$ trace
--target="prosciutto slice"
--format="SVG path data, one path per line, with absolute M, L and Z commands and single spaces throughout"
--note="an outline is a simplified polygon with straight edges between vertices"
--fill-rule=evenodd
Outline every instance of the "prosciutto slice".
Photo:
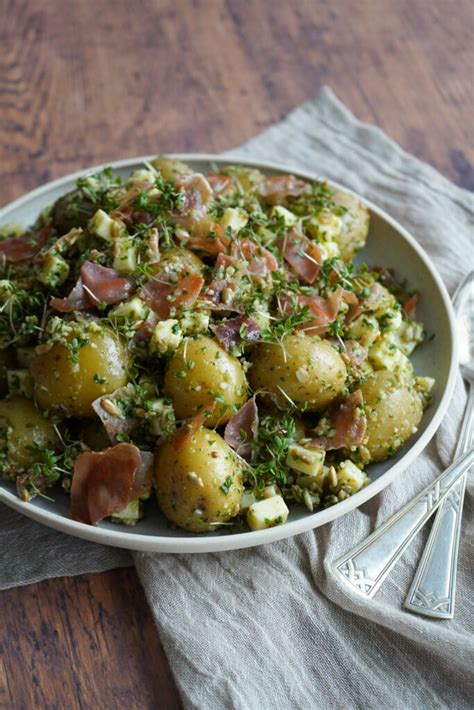
M 227 444 L 233 448 L 239 456 L 245 459 L 250 459 L 252 452 L 252 443 L 257 435 L 259 423 L 258 409 L 256 402 L 256 397 L 254 396 L 245 403 L 232 417 L 228 422 L 224 431 L 224 438 Z
M 91 309 L 102 303 L 113 304 L 122 301 L 135 291 L 136 287 L 135 280 L 131 277 L 122 276 L 114 270 L 86 260 L 82 266 L 78 280 L 68 297 L 63 299 L 53 297 L 50 301 L 50 306 L 60 312 L 70 312 Z
M 252 319 L 245 315 L 241 315 L 234 318 L 228 319 L 220 323 L 212 328 L 217 340 L 228 352 L 239 345 L 243 342 L 253 342 L 258 340 L 260 335 L 260 326 Z
M 136 446 L 126 443 L 121 443 L 102 452 L 85 452 L 79 455 L 75 462 L 74 467 L 71 488 L 71 519 L 94 526 L 103 519 L 121 511 L 129 502 L 135 475 L 142 463 L 139 450 Z
M 183 245 L 192 250 L 199 251 L 212 256 L 223 254 L 227 251 L 229 243 L 228 238 L 218 233 L 212 236 L 195 236 L 181 230 L 176 230 L 176 236 L 183 244 Z
M 34 257 L 41 249 L 46 242 L 51 231 L 51 225 L 47 225 L 35 234 L 29 234 L 22 236 L 6 239 L 0 241 L 0 252 L 4 257 L 7 263 L 20 263 Z
M 321 251 L 317 244 L 311 241 L 304 236 L 292 231 L 288 235 L 279 238 L 277 245 L 285 260 L 293 269 L 301 280 L 309 284 L 313 284 L 319 273 L 323 259 Z
M 176 432 L 173 438 L 173 445 L 176 451 L 182 451 L 191 437 L 202 427 L 210 414 L 214 412 L 217 407 L 218 403 L 214 400 L 204 407 L 203 410 L 196 415 L 188 422 L 180 427 Z
M 310 191 L 310 185 L 292 175 L 279 175 L 275 176 L 266 176 L 258 191 L 258 195 L 265 204 L 276 204 L 285 200 L 285 198 L 299 196 Z
M 188 176 L 177 182 L 177 187 L 181 192 L 183 196 L 183 203 L 181 207 L 172 214 L 172 220 L 176 223 L 182 224 L 186 227 L 191 228 L 202 219 L 207 213 L 209 204 L 213 194 L 211 186 L 207 180 L 202 174 L 197 173 Z
M 233 178 L 229 176 L 216 173 L 207 173 L 206 178 L 213 192 L 214 198 L 220 197 L 227 194 L 235 189 L 235 184 Z
M 279 266 L 277 258 L 271 252 L 257 244 L 247 239 L 242 239 L 232 243 L 230 257 L 234 262 L 245 261 L 247 271 L 253 275 L 260 275 L 265 276 L 274 271 L 278 270 Z
M 142 293 L 142 298 L 152 309 L 160 319 L 167 319 L 170 315 L 173 309 L 180 307 L 189 307 L 193 305 L 200 293 L 205 280 L 198 274 L 194 272 L 186 273 L 174 283 L 174 276 L 164 272 L 159 272 L 143 286 Z
M 311 439 L 311 445 L 328 450 L 333 450 L 360 445 L 364 439 L 366 428 L 366 416 L 362 409 L 363 401 L 363 396 L 361 390 L 357 390 L 346 398 L 337 408 L 333 408 L 329 410 L 328 417 L 331 427 L 335 432 L 334 436 L 330 437 L 326 436 L 320 436 Z
M 313 296 L 308 296 L 296 293 L 291 296 L 286 296 L 280 297 L 280 304 L 281 310 L 284 315 L 289 315 L 302 308 L 307 306 L 309 310 L 308 316 L 310 319 L 298 328 L 310 334 L 321 334 L 326 330 L 327 326 L 336 320 L 340 306 L 344 290 L 340 289 L 334 292 L 326 299 L 317 295 Z M 295 300 L 298 306 L 295 309 Z

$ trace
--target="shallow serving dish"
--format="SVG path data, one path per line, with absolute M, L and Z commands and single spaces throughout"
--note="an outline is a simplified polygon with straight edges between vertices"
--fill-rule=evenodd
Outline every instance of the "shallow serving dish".
M 61 491 L 52 491 L 54 502 L 39 498 L 30 503 L 23 502 L 17 497 L 14 484 L 0 480 L 0 501 L 28 517 L 63 532 L 96 542 L 135 550 L 183 553 L 222 551 L 254 546 L 286 538 L 322 525 L 356 508 L 388 486 L 417 457 L 433 436 L 445 413 L 452 394 L 457 366 L 457 351 L 452 307 L 445 287 L 430 261 L 413 236 L 382 210 L 361 197 L 371 212 L 371 224 L 367 244 L 358 259 L 372 265 L 392 267 L 422 294 L 417 314 L 429 333 L 436 336 L 417 349 L 411 358 L 416 370 L 436 379 L 433 405 L 426 410 L 418 431 L 395 457 L 382 463 L 372 464 L 368 470 L 371 480 L 368 486 L 356 494 L 332 507 L 310 514 L 302 506 L 292 508 L 287 524 L 256 532 L 224 530 L 198 535 L 180 530 L 171 530 L 156 504 L 149 504 L 147 517 L 131 529 L 105 521 L 95 528 L 69 519 L 69 498 Z M 31 224 L 42 208 L 73 188 L 78 177 L 105 167 L 99 166 L 56 180 L 36 189 L 0 210 L 0 226 L 9 223 Z M 213 154 L 176 155 L 202 173 L 208 171 L 211 163 L 224 166 L 233 162 Z M 301 178 L 316 179 L 321 177 L 274 164 L 246 161 L 246 165 L 258 168 L 267 174 L 292 173 Z M 109 164 L 117 174 L 127 178 L 129 172 L 142 166 L 147 157 L 124 160 Z

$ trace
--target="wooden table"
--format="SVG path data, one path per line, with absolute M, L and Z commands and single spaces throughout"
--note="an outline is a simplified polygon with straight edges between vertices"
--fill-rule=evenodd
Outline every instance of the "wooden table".
M 361 119 L 380 126 L 403 146 L 464 187 L 474 188 L 473 98 L 474 24 L 471 0 L 175 0 L 80 0 L 0 0 L 0 167 L 2 204 L 43 182 L 89 165 L 129 156 L 168 151 L 219 151 L 238 144 L 282 118 L 288 110 L 314 95 L 322 84 L 328 84 Z M 4 708 L 180 708 L 179 697 L 135 571 L 129 569 L 44 582 L 0 594 L 0 706 Z

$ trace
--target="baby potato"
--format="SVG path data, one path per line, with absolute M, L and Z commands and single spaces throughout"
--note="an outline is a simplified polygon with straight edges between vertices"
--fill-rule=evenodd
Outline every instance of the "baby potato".
M 161 271 L 164 269 L 171 272 L 178 273 L 182 276 L 183 272 L 189 272 L 201 274 L 205 265 L 198 256 L 186 248 L 179 248 L 173 247 L 162 252 L 160 261 L 155 265 L 157 270 Z
M 238 359 L 224 350 L 216 341 L 204 336 L 200 336 L 195 339 L 186 338 L 173 355 L 166 371 L 164 387 L 164 393 L 172 398 L 174 409 L 178 419 L 185 419 L 193 416 L 217 398 L 219 404 L 214 412 L 206 420 L 205 425 L 210 427 L 226 423 L 233 414 L 231 406 L 241 407 L 247 399 L 247 383 L 242 366 Z
M 51 421 L 38 412 L 32 401 L 17 396 L 0 401 L 0 419 L 7 427 L 7 436 L 6 434 L 8 457 L 8 463 L 15 469 L 27 468 L 36 462 L 41 460 L 41 454 L 44 449 L 57 447 L 58 437 Z M 31 448 L 35 447 L 37 451 Z
M 111 393 L 127 383 L 128 356 L 126 346 L 122 338 L 106 327 L 85 333 L 88 344 L 78 347 L 73 353 L 64 345 L 56 343 L 46 352 L 36 353 L 30 364 L 30 370 L 34 383 L 36 400 L 43 409 L 53 408 L 59 410 L 67 416 L 88 417 L 95 416 L 92 406 L 93 401 L 104 394 Z
M 381 370 L 375 372 L 361 387 L 364 398 L 367 421 L 367 427 L 366 434 L 368 438 L 366 445 L 373 461 L 381 461 L 393 455 L 412 436 L 422 417 L 423 409 L 421 398 L 415 389 L 414 382 L 401 381 L 393 372 Z
M 189 175 L 193 172 L 190 167 L 180 160 L 171 158 L 164 156 L 159 156 L 151 161 L 151 165 L 160 172 L 165 181 L 176 182 L 180 179 Z
M 342 217 L 342 226 L 340 234 L 334 238 L 340 248 L 341 258 L 345 261 L 350 261 L 354 256 L 365 244 L 369 228 L 369 213 L 367 207 L 359 201 L 357 197 L 342 191 L 335 191 L 333 199 L 336 205 L 346 208 L 347 212 Z
M 75 190 L 62 196 L 54 203 L 51 214 L 52 222 L 55 229 L 61 234 L 65 234 L 75 227 L 80 227 L 85 228 L 91 218 L 98 209 L 98 204 L 94 202 L 87 197 L 79 190 Z
M 262 389 L 275 395 L 281 405 L 288 406 L 288 398 L 298 406 L 305 407 L 308 412 L 326 407 L 329 403 L 343 391 L 347 374 L 346 367 L 339 353 L 327 342 L 316 337 L 296 334 L 285 337 L 282 343 L 263 343 L 256 346 L 252 352 L 250 358 L 252 365 L 248 374 L 250 384 L 254 390 Z
M 227 521 L 239 513 L 240 501 L 243 488 L 241 467 L 235 454 L 220 435 L 211 429 L 201 428 L 189 437 L 182 449 L 177 450 L 174 439 L 169 440 L 158 448 L 155 458 L 155 484 L 159 506 L 168 519 L 179 527 L 195 532 L 202 532 L 214 529 L 221 523 Z

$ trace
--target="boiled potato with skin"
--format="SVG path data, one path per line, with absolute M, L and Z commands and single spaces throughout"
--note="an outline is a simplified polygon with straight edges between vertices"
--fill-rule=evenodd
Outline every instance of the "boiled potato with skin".
M 423 409 L 421 398 L 415 389 L 415 383 L 401 379 L 392 372 L 381 370 L 375 372 L 361 387 L 364 398 L 367 421 L 366 435 L 368 439 L 365 445 L 369 451 L 373 461 L 381 461 L 393 455 L 409 438 L 415 431 L 422 417 Z
M 347 375 L 346 367 L 340 355 L 329 343 L 314 336 L 301 335 L 288 335 L 281 343 L 263 343 L 256 346 L 252 352 L 250 358 L 252 365 L 248 374 L 250 384 L 255 391 L 260 389 L 274 394 L 281 406 L 288 406 L 290 399 L 297 406 L 305 406 L 307 411 L 312 411 L 326 407 L 333 399 L 342 393 Z
M 239 513 L 240 501 L 243 488 L 241 467 L 235 454 L 220 435 L 212 430 L 201 427 L 177 450 L 175 437 L 159 447 L 155 457 L 155 484 L 159 506 L 165 515 L 171 522 L 184 529 L 196 532 L 203 532 L 215 529 L 218 523 L 226 522 Z
M 191 168 L 183 162 L 177 159 L 171 158 L 164 156 L 159 156 L 151 161 L 151 165 L 158 171 L 160 172 L 165 181 L 176 182 L 181 179 L 192 174 Z
M 124 340 L 108 328 L 101 328 L 85 334 L 88 344 L 80 346 L 75 352 L 75 358 L 66 346 L 56 342 L 48 351 L 35 354 L 30 364 L 30 370 L 34 383 L 36 400 L 43 409 L 53 408 L 68 416 L 84 417 L 95 416 L 92 406 L 94 400 L 127 384 L 128 355 Z
M 205 265 L 198 256 L 186 248 L 178 248 L 174 247 L 162 252 L 160 261 L 155 266 L 156 270 L 162 271 L 163 269 L 183 276 L 183 272 L 188 272 L 201 274 Z
M 341 258 L 345 261 L 350 261 L 354 256 L 365 244 L 369 228 L 369 213 L 367 207 L 355 196 L 342 191 L 335 191 L 333 199 L 337 206 L 345 207 L 347 211 L 342 217 L 342 225 L 340 233 L 334 239 L 338 245 L 341 254 Z
M 241 407 L 247 399 L 247 384 L 243 368 L 238 359 L 224 350 L 216 341 L 204 336 L 200 336 L 195 339 L 186 338 L 171 358 L 166 373 L 164 387 L 164 393 L 172 398 L 174 410 L 178 419 L 185 419 L 193 416 L 217 399 L 218 405 L 206 420 L 205 425 L 210 427 L 223 424 L 229 420 L 233 413 L 233 407 Z
M 42 460 L 42 452 L 46 449 L 53 449 L 58 445 L 59 440 L 52 422 L 38 411 L 32 401 L 17 396 L 0 401 L 0 419 L 3 429 L 6 425 L 6 437 L 8 457 L 8 463 L 15 469 L 27 468 L 36 462 Z M 32 447 L 39 449 L 36 452 Z

